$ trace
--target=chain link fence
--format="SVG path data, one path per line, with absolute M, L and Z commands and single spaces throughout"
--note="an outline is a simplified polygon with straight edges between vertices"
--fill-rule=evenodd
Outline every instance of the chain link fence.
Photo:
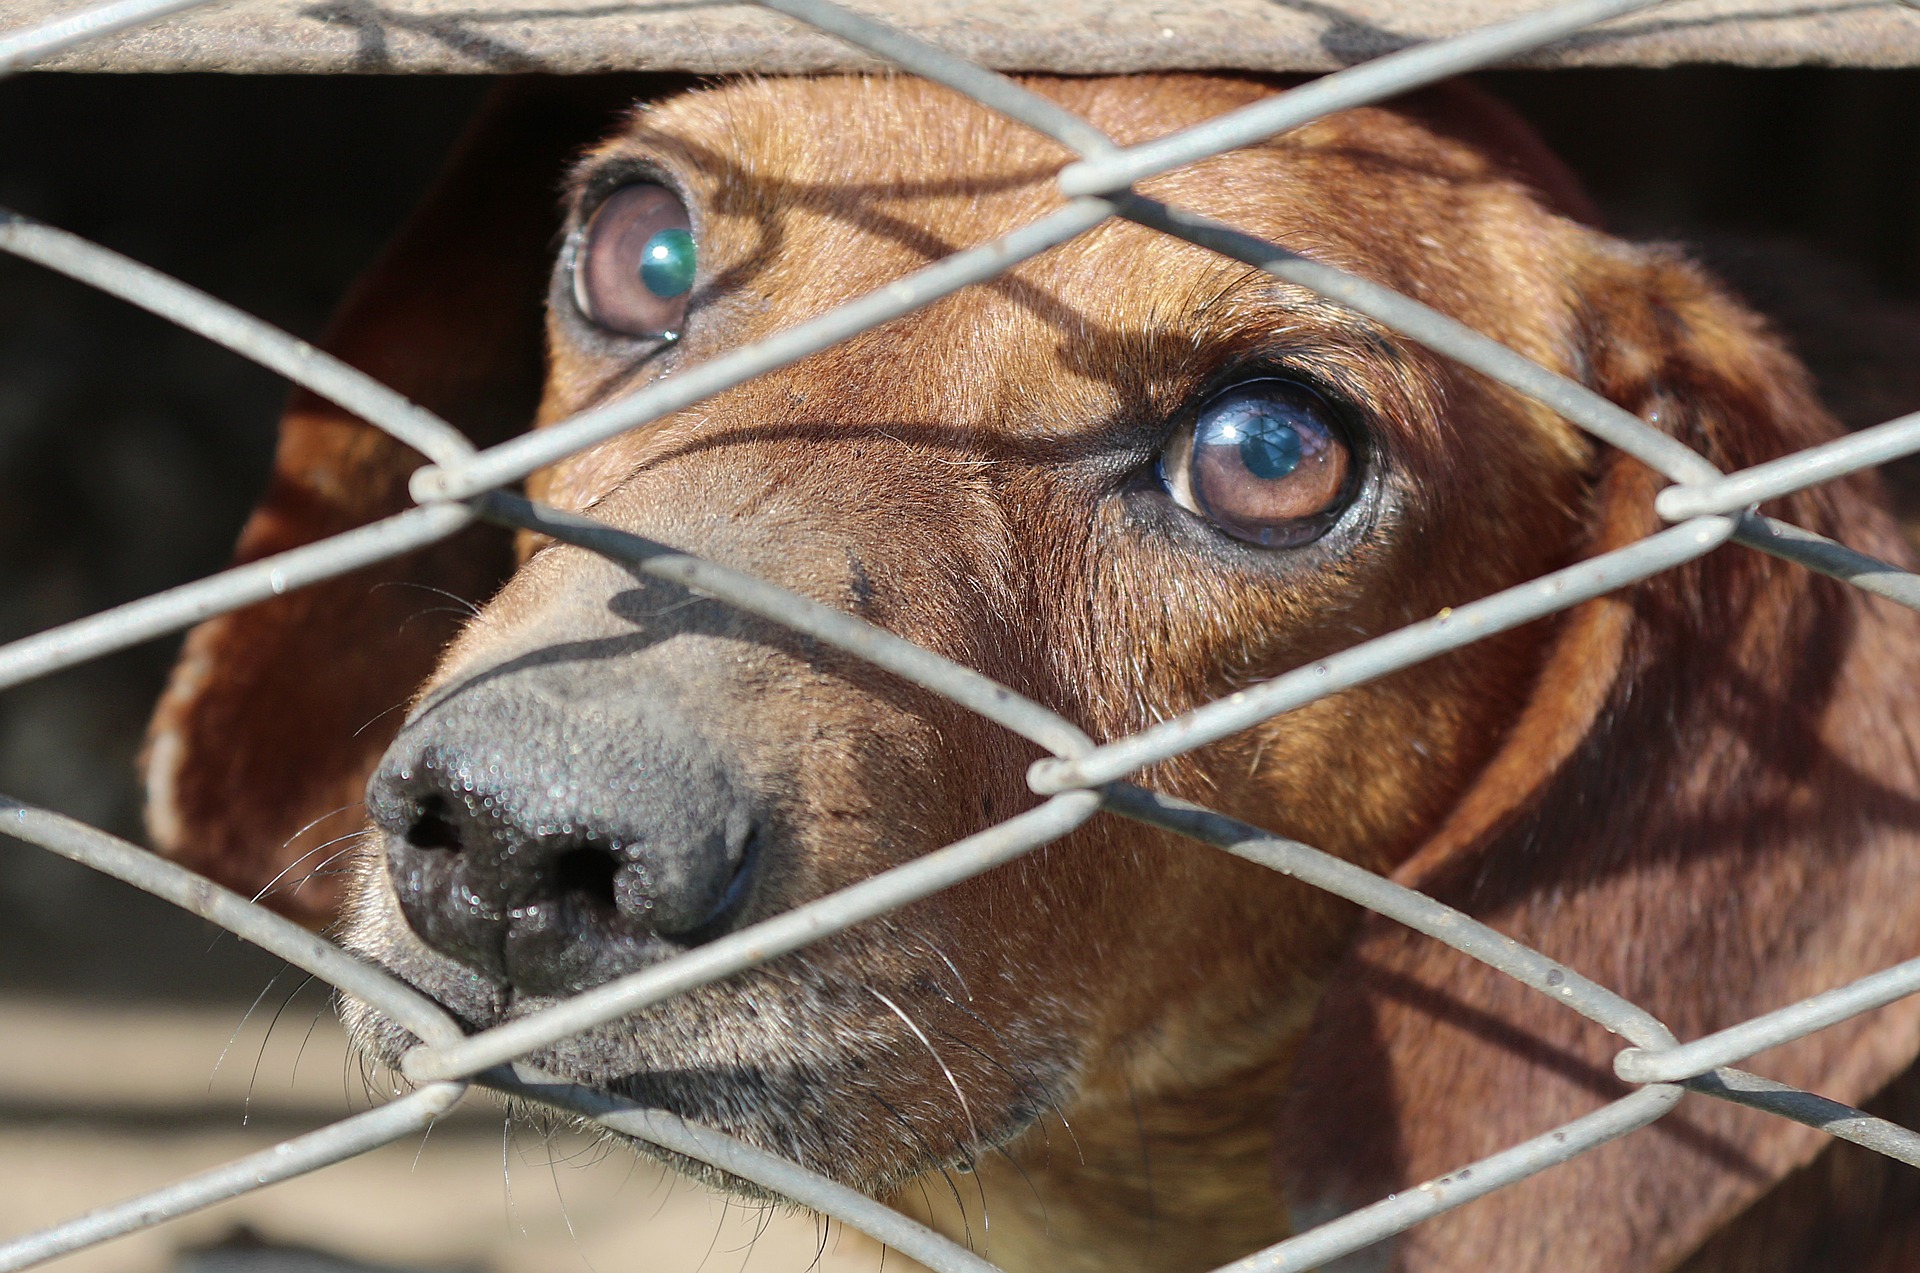
M 1920 610 L 1920 578 L 1752 510 L 1761 502 L 1920 451 L 1920 413 L 1737 473 L 1722 473 L 1689 448 L 1592 392 L 1404 295 L 1132 191 L 1138 181 L 1451 76 L 1505 62 L 1656 0 L 1580 0 L 1378 58 L 1157 141 L 1123 149 L 1083 120 L 1005 77 L 826 0 L 762 0 L 763 5 L 949 87 L 1061 143 L 1079 157 L 1056 175 L 1066 206 L 998 240 L 956 254 L 810 321 L 547 428 L 477 451 L 456 429 L 339 361 L 172 278 L 70 234 L 0 209 L 0 248 L 154 312 L 340 405 L 428 458 L 410 484 L 417 506 L 396 516 L 0 647 L 2 689 L 446 538 L 477 520 L 544 533 L 771 620 L 928 688 L 1049 751 L 1027 775 L 1041 805 L 921 858 L 528 1016 L 469 1036 L 435 1002 L 317 936 L 132 844 L 69 818 L 0 796 L 0 829 L 160 896 L 237 934 L 382 1012 L 421 1040 L 399 1065 L 415 1090 L 378 1107 L 148 1194 L 0 1245 L 0 1271 L 25 1268 L 422 1132 L 475 1085 L 532 1099 L 708 1164 L 841 1221 L 942 1273 L 990 1273 L 988 1261 L 871 1198 L 705 1126 L 515 1066 L 527 1053 L 801 948 L 1034 851 L 1103 811 L 1153 825 L 1285 873 L 1449 945 L 1624 1038 L 1613 1070 L 1637 1090 L 1580 1119 L 1245 1257 L 1221 1273 L 1312 1269 L 1659 1120 L 1690 1090 L 1771 1112 L 1920 1167 L 1920 1135 L 1836 1102 L 1729 1067 L 1737 1061 L 1920 991 L 1919 958 L 1683 1045 L 1648 1011 L 1455 910 L 1333 856 L 1125 781 L 1128 775 L 1325 697 L 1624 587 L 1735 542 Z M 970 670 L 845 614 L 750 576 L 584 518 L 541 506 L 504 490 L 538 469 L 922 307 L 1091 230 L 1118 217 L 1195 243 L 1348 307 L 1542 404 L 1673 481 L 1655 503 L 1670 527 L 1634 543 L 1369 641 L 1111 743 L 1097 744 L 1066 719 Z M 201 0 L 122 0 L 0 38 L 0 75 L 88 40 L 189 8 Z

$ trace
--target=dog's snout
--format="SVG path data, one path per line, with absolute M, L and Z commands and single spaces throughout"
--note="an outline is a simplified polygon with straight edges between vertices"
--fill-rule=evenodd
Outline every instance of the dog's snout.
M 368 787 L 369 814 L 385 835 L 389 871 L 402 913 L 426 944 L 523 993 L 569 993 L 635 969 L 722 930 L 749 890 L 760 821 L 740 783 L 699 734 L 670 712 L 656 709 L 624 715 L 583 706 L 509 679 L 499 687 L 457 692 L 402 730 Z

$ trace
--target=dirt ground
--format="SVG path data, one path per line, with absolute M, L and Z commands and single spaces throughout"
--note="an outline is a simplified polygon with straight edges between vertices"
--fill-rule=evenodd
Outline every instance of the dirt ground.
M 507 1128 L 499 1113 L 477 1097 L 429 1132 L 360 1158 L 66 1258 L 50 1267 L 73 1273 L 337 1273 L 409 1270 L 455 1273 L 877 1273 L 878 1247 L 807 1217 L 732 1203 L 614 1148 L 571 1134 Z M 321 996 L 308 989 L 281 1011 L 283 987 L 259 1005 L 92 1008 L 26 998 L 0 999 L 0 1238 L 16 1236 L 254 1151 L 366 1105 L 362 1076 Z

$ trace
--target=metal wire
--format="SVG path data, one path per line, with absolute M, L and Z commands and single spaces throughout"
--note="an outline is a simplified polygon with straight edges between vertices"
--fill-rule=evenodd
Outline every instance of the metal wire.
M 1029 785 L 1043 795 L 1103 783 L 1218 740 L 1270 718 L 1532 620 L 1607 593 L 1702 556 L 1732 537 L 1732 519 L 1702 518 L 1659 533 L 1641 541 L 1395 631 L 1171 719 L 1073 760 L 1036 761 L 1030 772 Z
M 1150 176 L 1252 144 L 1335 112 L 1365 105 L 1528 53 L 1610 19 L 1653 7 L 1663 0 L 1575 0 L 1454 37 L 1414 46 L 1320 78 L 1284 94 L 1109 157 L 1093 158 L 1066 167 L 1059 176 L 1059 189 L 1068 196 L 1117 193 Z
M 29 1266 L 363 1152 L 428 1126 L 473 1084 L 552 1106 L 718 1168 L 855 1226 L 941 1273 L 991 1273 L 993 1266 L 954 1242 L 806 1168 L 675 1116 L 534 1072 L 520 1058 L 578 1033 L 751 968 L 1004 864 L 1066 835 L 1103 809 L 1261 864 L 1438 940 L 1625 1038 L 1614 1073 L 1640 1090 L 1540 1136 L 1247 1256 L 1220 1273 L 1273 1273 L 1321 1266 L 1658 1120 L 1689 1090 L 1794 1120 L 1919 1166 L 1920 1136 L 1855 1108 L 1727 1066 L 1920 991 L 1920 958 L 1684 1044 L 1641 1006 L 1454 909 L 1326 853 L 1120 779 L 1262 721 L 1694 560 L 1730 542 L 1785 559 L 1918 610 L 1920 577 L 1752 509 L 1757 503 L 1920 451 L 1920 416 L 1909 416 L 1739 473 L 1721 474 L 1700 455 L 1572 380 L 1390 289 L 1133 192 L 1132 183 L 1473 68 L 1515 58 L 1655 0 L 1578 0 L 1368 62 L 1144 145 L 1122 149 L 1085 120 L 1007 78 L 827 0 L 763 0 L 764 6 L 857 45 L 1041 132 L 1077 155 L 1056 177 L 1068 205 L 995 241 L 956 254 L 816 318 L 553 426 L 478 452 L 452 427 L 357 371 L 192 288 L 64 232 L 0 210 L 0 247 L 167 317 L 329 399 L 429 458 L 409 487 L 419 508 L 0 647 L 1 689 L 439 540 L 480 519 L 543 533 L 796 630 L 975 712 L 1048 751 L 1028 777 L 1044 804 L 937 851 L 517 1021 L 470 1035 L 406 983 L 207 881 L 81 822 L 0 797 L 0 831 L 118 877 L 213 921 L 376 1008 L 419 1040 L 399 1066 L 421 1088 L 406 1097 L 145 1195 L 0 1246 L 0 1273 Z M 556 461 L 904 315 L 1080 235 L 1116 216 L 1177 236 L 1344 306 L 1539 403 L 1674 480 L 1654 505 L 1675 527 L 1382 636 L 1100 747 L 1058 714 L 971 670 L 857 619 L 752 577 L 586 518 L 543 507 L 498 489 Z M 188 8 L 199 0 L 123 0 L 0 37 L 0 75 L 83 41 Z
M 1739 474 L 1662 491 L 1655 499 L 1655 511 L 1672 521 L 1709 513 L 1731 512 L 1910 454 L 1920 445 L 1920 413 L 1914 413 L 1749 469 Z
M 510 1072 L 490 1071 L 476 1076 L 480 1082 L 505 1093 L 535 1099 L 586 1115 L 607 1127 L 726 1171 L 842 1221 L 940 1273 L 995 1273 L 994 1266 L 956 1243 L 868 1197 L 781 1158 L 666 1111 L 646 1108 L 593 1089 L 553 1081 L 528 1067 L 516 1066 Z
M 1014 859 L 1078 827 L 1099 807 L 1098 793 L 1070 791 L 1022 815 L 848 888 L 705 944 L 683 956 L 580 993 L 551 1008 L 475 1034 L 458 1043 L 436 1048 L 418 1047 L 404 1056 L 401 1070 L 410 1078 L 424 1081 L 468 1075 L 772 959 Z
M 308 1134 L 186 1178 L 165 1187 L 0 1246 L 0 1271 L 24 1269 L 194 1212 L 266 1186 L 340 1162 L 422 1131 L 460 1100 L 466 1084 L 448 1083 L 431 1085 Z
M 1738 543 L 1787 560 L 1912 609 L 1920 609 L 1920 577 L 1807 530 L 1749 511 L 1739 516 L 1733 538 Z
M 0 35 L 0 77 L 48 58 L 74 45 L 139 26 L 204 4 L 209 0 L 121 0 L 117 3 L 88 7 L 27 29 Z
M 1105 200 L 1086 198 L 988 244 L 956 254 L 888 286 L 789 329 L 656 382 L 619 401 L 501 444 L 448 468 L 430 467 L 415 473 L 409 489 L 420 503 L 465 499 L 518 480 L 569 455 L 680 410 L 762 374 L 790 364 L 855 335 L 912 312 L 965 287 L 993 277 L 1016 264 L 1076 237 L 1107 219 L 1112 208 Z
M 88 617 L 0 647 L 0 690 L 196 624 L 206 619 L 437 542 L 473 523 L 473 513 L 463 505 L 439 505 L 414 509 L 319 542 L 286 551 Z
M 85 240 L 0 207 L 0 248 L 108 292 L 226 347 L 333 402 L 439 463 L 459 463 L 475 450 L 459 431 L 380 383 L 332 357 L 170 277 Z
M 1408 1189 L 1221 1268 L 1215 1273 L 1292 1273 L 1315 1268 L 1405 1231 L 1416 1225 L 1647 1126 L 1673 1109 L 1686 1090 L 1673 1085 L 1651 1085 L 1585 1116 L 1494 1155 Z

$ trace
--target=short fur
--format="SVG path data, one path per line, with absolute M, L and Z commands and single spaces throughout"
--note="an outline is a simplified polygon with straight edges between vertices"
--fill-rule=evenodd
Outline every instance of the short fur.
M 1168 237 L 1114 223 L 952 298 L 556 465 L 530 483 L 535 497 L 760 575 L 968 663 L 1109 738 L 1656 529 L 1656 477 L 1537 406 L 1353 314 Z M 547 1051 L 543 1067 L 671 1106 L 927 1214 L 1013 1269 L 1201 1270 L 1543 1130 L 1618 1095 L 1605 1032 L 1443 948 L 1255 866 L 1106 817 L 1049 849 L 889 918 Z M 1725 548 L 1691 567 L 1304 708 L 1147 773 L 1142 780 L 1422 887 L 1644 1004 L 1687 1038 L 1915 954 L 1920 649 L 1908 614 L 1765 557 Z M 401 713 L 522 656 L 589 648 L 568 683 L 584 697 L 617 683 L 686 704 L 777 806 L 780 832 L 746 918 L 771 915 L 1028 808 L 1031 747 L 949 704 L 791 634 L 561 546 L 522 543 L 518 568 L 476 539 L 211 622 L 196 632 L 155 721 L 149 764 L 155 838 L 181 860 L 272 897 L 316 922 L 334 913 L 338 889 L 299 855 L 354 826 L 354 801 Z M 1148 182 L 1143 189 L 1400 289 L 1597 390 L 1731 469 L 1814 444 L 1836 429 L 1780 342 L 1679 254 L 1602 234 L 1578 185 L 1507 112 L 1454 85 L 1330 119 Z M 538 422 L 554 421 L 794 323 L 1055 208 L 1060 149 L 944 90 L 905 77 L 626 84 L 644 103 L 576 164 L 564 218 L 621 173 L 671 173 L 696 211 L 705 278 L 684 340 L 645 360 L 588 327 L 553 284 Z M 1355 1268 L 1633 1273 L 1749 1269 L 1756 1249 L 1818 1269 L 1850 1190 L 1887 1169 L 1831 1154 L 1809 1129 L 1694 1097 L 1665 1122 L 1356 1256 Z M 554 244 L 546 181 L 607 119 L 604 99 L 537 81 L 504 91 L 433 197 L 345 309 L 331 346 L 490 441 L 529 418 L 539 284 Z M 1213 385 L 1261 365 L 1311 376 L 1355 404 L 1366 440 L 1369 510 L 1312 547 L 1277 553 L 1230 541 L 1168 503 L 1151 464 L 1172 423 Z M 398 509 L 411 455 L 302 397 L 289 409 L 276 479 L 241 546 L 253 556 Z M 374 836 L 351 861 L 345 940 L 482 1026 L 539 1008 L 423 946 L 399 915 Z M 1028 81 L 1129 143 L 1265 97 L 1274 84 L 1238 75 Z M 1920 1050 L 1920 1005 L 1906 1002 L 1757 1059 L 1759 1071 L 1856 1103 L 1886 1088 Z M 1873 480 L 1857 479 L 1779 501 L 1769 512 L 1897 562 L 1907 558 Z M 495 595 L 443 652 L 405 592 L 370 580 Z M 1904 1268 L 1908 1223 L 1886 1208 L 1847 1268 Z M 406 1040 L 357 1006 L 361 1041 L 390 1059 Z

